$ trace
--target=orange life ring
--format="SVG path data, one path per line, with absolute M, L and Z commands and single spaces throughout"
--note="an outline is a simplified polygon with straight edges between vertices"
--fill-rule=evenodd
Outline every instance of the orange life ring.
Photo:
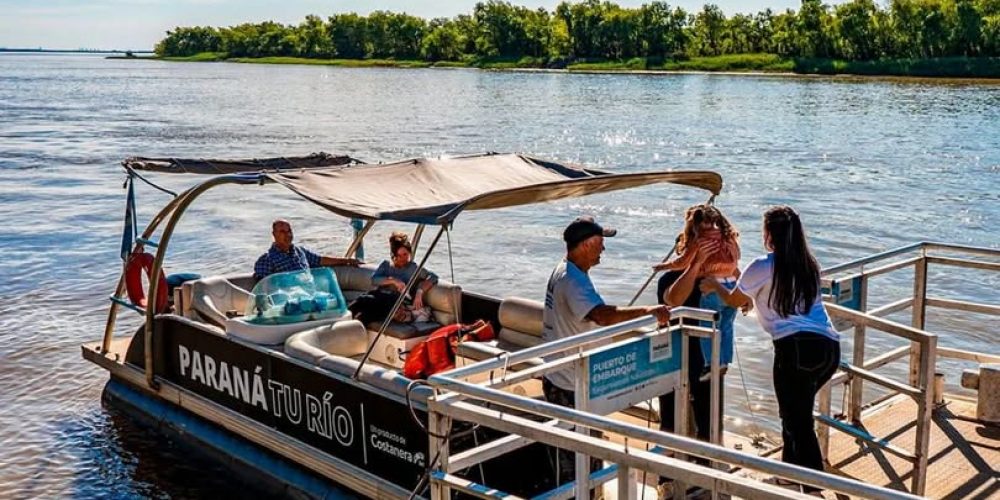
M 143 252 L 137 252 L 130 255 L 125 268 L 125 281 L 127 294 L 131 302 L 143 308 L 148 307 L 142 282 L 142 273 L 144 272 L 149 280 L 154 260 L 153 255 Z M 168 299 L 168 288 L 164 273 L 161 267 L 158 278 L 156 313 L 166 312 Z

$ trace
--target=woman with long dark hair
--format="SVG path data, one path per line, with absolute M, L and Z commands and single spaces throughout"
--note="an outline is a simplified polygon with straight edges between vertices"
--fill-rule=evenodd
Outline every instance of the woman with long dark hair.
M 782 426 L 783 444 L 782 461 L 823 471 L 823 460 L 815 431 L 812 413 L 816 394 L 835 372 L 840 360 L 839 335 L 832 325 L 821 298 L 819 266 L 809 248 L 799 216 L 790 206 L 777 206 L 764 213 L 763 230 L 764 247 L 770 253 L 749 263 L 732 292 L 713 280 L 701 280 L 700 287 L 703 292 L 715 292 L 732 307 L 740 307 L 752 301 L 761 327 L 772 336 L 775 349 L 773 375 Z

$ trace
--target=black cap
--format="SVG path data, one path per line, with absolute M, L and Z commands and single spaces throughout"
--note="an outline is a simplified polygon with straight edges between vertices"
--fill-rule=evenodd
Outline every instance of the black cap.
M 595 222 L 593 216 L 581 216 L 568 225 L 564 231 L 563 238 L 567 245 L 567 250 L 572 250 L 580 243 L 593 236 L 600 235 L 606 237 L 612 237 L 617 234 L 617 230 L 610 228 L 604 228 Z

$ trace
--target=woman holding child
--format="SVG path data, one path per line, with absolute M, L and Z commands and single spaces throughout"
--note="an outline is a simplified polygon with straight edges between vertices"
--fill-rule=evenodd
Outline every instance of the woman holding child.
M 703 295 L 716 295 L 726 307 L 737 308 L 752 305 L 762 328 L 772 336 L 775 350 L 773 378 L 782 426 L 783 444 L 782 461 L 823 471 L 823 460 L 814 427 L 812 413 L 816 395 L 837 369 L 840 359 L 839 335 L 832 325 L 821 298 L 819 266 L 809 247 L 799 215 L 789 206 L 777 206 L 766 211 L 763 218 L 763 244 L 767 254 L 754 260 L 743 270 L 734 286 L 729 286 L 729 280 L 721 278 L 723 267 L 719 262 L 728 262 L 732 255 L 724 228 L 729 222 L 701 225 L 694 231 L 696 246 L 685 245 L 682 258 L 688 261 L 682 274 L 665 294 L 668 303 L 680 304 L 693 291 L 696 282 Z M 666 265 L 680 266 L 680 262 L 671 262 Z M 720 230 L 721 238 L 715 236 L 715 229 Z M 728 348 L 723 344 L 723 359 Z
M 740 272 L 738 268 L 740 253 L 737 230 L 718 208 L 704 204 L 690 207 L 685 214 L 685 225 L 677 241 L 677 258 L 653 267 L 657 270 L 685 271 L 677 284 L 671 287 L 666 302 L 675 305 L 684 303 L 694 287 L 693 282 L 684 287 L 684 277 L 693 265 L 700 248 L 710 247 L 711 252 L 701 252 L 705 259 L 698 263 L 696 273 L 692 273 L 689 277 L 714 280 L 727 290 L 734 289 Z M 718 328 L 721 338 L 720 363 L 724 374 L 733 357 L 734 347 L 734 325 L 736 309 L 723 303 L 717 293 L 707 292 L 700 295 L 699 308 L 713 310 L 719 313 Z M 701 338 L 700 344 L 704 365 L 699 377 L 703 380 L 708 380 L 711 352 L 711 339 Z

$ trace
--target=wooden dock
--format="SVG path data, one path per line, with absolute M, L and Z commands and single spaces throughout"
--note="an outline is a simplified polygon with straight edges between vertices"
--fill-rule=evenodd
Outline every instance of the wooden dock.
M 1000 427 L 985 425 L 975 420 L 975 403 L 958 397 L 949 396 L 945 403 L 933 412 L 930 441 L 926 497 L 943 499 L 977 499 L 1000 498 Z M 869 483 L 904 490 L 909 484 L 913 468 L 911 463 L 866 443 L 859 444 L 851 436 L 831 430 L 828 461 L 836 472 Z M 910 448 L 914 442 L 916 406 L 909 397 L 896 397 L 865 412 L 862 418 L 863 427 L 873 435 L 883 437 L 901 448 Z
M 930 441 L 926 497 L 937 499 L 1000 499 L 1000 427 L 985 425 L 975 420 L 975 402 L 949 394 L 944 403 L 933 412 Z M 911 483 L 913 464 L 894 455 L 846 434 L 831 429 L 828 471 L 868 483 L 906 491 Z M 910 397 L 898 396 L 865 411 L 862 416 L 863 429 L 873 435 L 884 438 L 899 448 L 912 449 L 915 437 L 916 406 Z M 843 499 L 849 497 L 824 492 L 824 498 Z M 757 474 L 748 471 L 747 476 L 764 479 Z M 780 451 L 773 456 L 780 457 Z

